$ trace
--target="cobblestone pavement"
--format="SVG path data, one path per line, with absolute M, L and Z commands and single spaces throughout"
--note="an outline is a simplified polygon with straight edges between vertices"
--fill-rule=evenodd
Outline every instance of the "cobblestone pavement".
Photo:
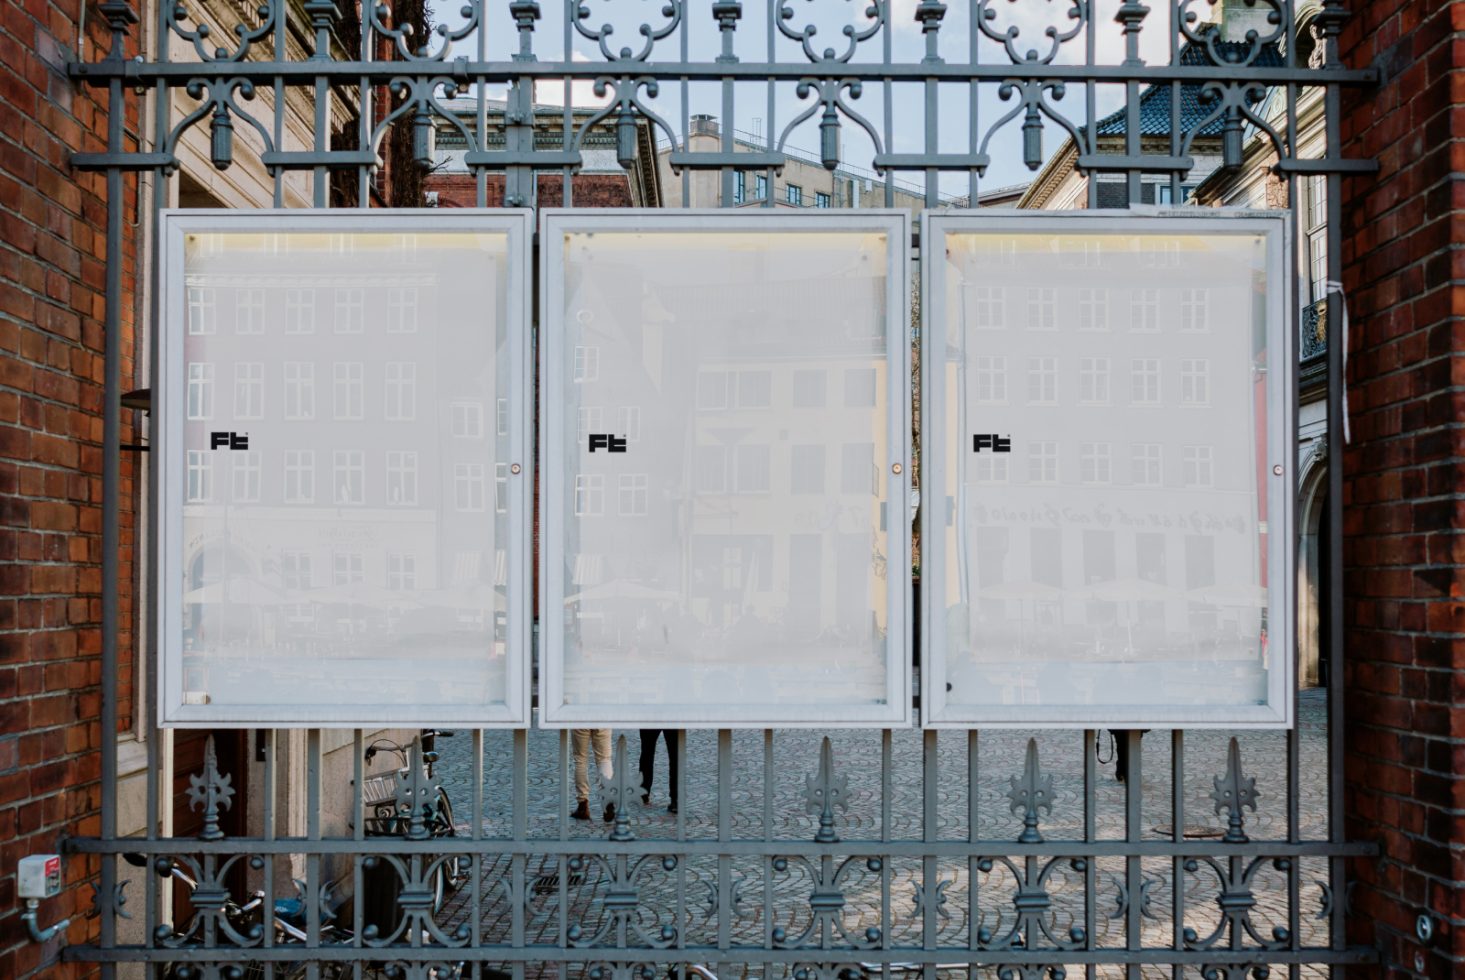
M 615 945 L 615 935 L 591 940 L 612 924 L 602 902 L 616 877 L 632 879 L 638 891 L 637 917 L 645 942 L 631 935 L 629 945 L 646 945 L 678 930 L 686 945 L 717 944 L 717 856 L 672 857 L 680 840 L 717 840 L 717 733 L 687 732 L 680 818 L 666 813 L 665 750 L 659 746 L 651 805 L 633 804 L 630 827 L 639 840 L 668 840 L 667 853 L 618 869 L 613 860 L 529 857 L 528 942 L 555 944 L 573 927 L 580 941 Z M 729 839 L 790 841 L 786 868 L 761 855 L 730 857 L 731 897 L 728 927 L 732 943 L 764 946 L 777 928 L 793 942 L 813 923 L 809 899 L 822 868 L 798 859 L 799 842 L 812 841 L 820 826 L 805 797 L 805 778 L 818 772 L 822 731 L 777 730 L 766 745 L 763 731 L 736 731 L 732 734 Z M 1011 777 L 1022 775 L 1028 738 L 1036 738 L 1042 772 L 1053 776 L 1052 811 L 1042 813 L 1041 832 L 1048 841 L 1081 839 L 1083 824 L 1083 752 L 1080 732 L 984 731 L 979 735 L 976 820 L 981 841 L 1016 841 L 1024 826 L 1010 806 Z M 836 831 L 845 842 L 922 841 L 922 732 L 894 731 L 890 738 L 889 827 L 882 828 L 882 733 L 843 730 L 830 733 L 835 775 L 848 779 L 847 809 L 836 809 Z M 1225 830 L 1210 793 L 1225 770 L 1229 738 L 1236 735 L 1244 773 L 1256 779 L 1257 812 L 1246 811 L 1246 831 L 1253 840 L 1286 839 L 1286 741 L 1284 733 L 1191 731 L 1184 740 L 1184 825 L 1199 844 Z M 846 904 L 837 920 L 847 935 L 835 945 L 859 944 L 882 928 L 886 945 L 920 947 L 924 940 L 918 894 L 923 877 L 920 857 L 890 859 L 872 870 L 866 859 L 881 852 L 877 842 L 851 861 L 838 880 Z M 591 803 L 596 819 L 588 823 L 565 819 L 574 793 L 560 761 L 569 762 L 568 737 L 535 729 L 528 736 L 528 834 L 531 839 L 584 839 L 588 856 L 613 828 L 599 820 L 603 795 Z M 1301 839 L 1326 838 L 1326 701 L 1320 689 L 1301 695 L 1298 813 Z M 937 738 L 938 801 L 933 838 L 964 841 L 969 831 L 967 733 L 942 731 Z M 1172 821 L 1171 744 L 1168 732 L 1154 732 L 1143 739 L 1142 837 L 1168 840 Z M 973 910 L 966 857 L 936 861 L 938 946 L 966 947 Z M 1175 943 L 1172 859 L 1147 857 L 1142 863 L 1143 945 L 1165 947 Z M 484 835 L 509 835 L 512 735 L 489 731 L 484 738 Z M 1021 859 L 977 873 L 976 926 L 1000 937 L 1010 928 Z M 1094 861 L 1096 944 L 1123 947 L 1124 857 Z M 1046 880 L 1054 936 L 1064 940 L 1083 922 L 1084 873 L 1058 858 Z M 1181 873 L 1187 905 L 1182 929 L 1194 929 L 1202 940 L 1220 925 L 1218 867 L 1203 863 Z M 483 941 L 507 941 L 509 860 L 485 855 L 479 890 Z M 1102 732 L 1094 815 L 1098 840 L 1124 839 L 1125 786 L 1115 781 L 1108 735 Z M 1287 922 L 1288 873 L 1264 861 L 1252 878 L 1257 934 L 1269 941 Z M 472 812 L 471 739 L 462 737 L 440 742 L 439 777 L 452 796 L 462 833 Z M 1299 930 L 1304 946 L 1327 943 L 1327 923 L 1317 916 L 1325 896 L 1326 860 L 1307 858 L 1299 863 Z M 454 929 L 470 920 L 472 885 L 462 888 L 444 908 L 443 921 Z M 720 963 L 717 976 L 782 976 L 780 972 Z M 629 766 L 637 765 L 639 733 L 620 730 Z M 1169 969 L 1146 969 L 1145 976 L 1171 976 Z

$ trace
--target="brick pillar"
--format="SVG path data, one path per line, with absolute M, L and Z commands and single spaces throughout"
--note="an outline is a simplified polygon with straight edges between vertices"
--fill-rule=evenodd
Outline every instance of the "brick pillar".
M 1380 174 L 1346 180 L 1342 199 L 1344 279 L 1351 317 L 1348 373 L 1353 443 L 1344 449 L 1344 605 L 1347 835 L 1380 843 L 1381 859 L 1355 862 L 1356 885 L 1349 922 L 1352 941 L 1378 945 L 1382 977 L 1465 977 L 1465 710 L 1465 606 L 1460 565 L 1465 562 L 1465 463 L 1465 323 L 1465 222 L 1465 3 L 1436 0 L 1372 0 L 1351 3 L 1354 15 L 1341 36 L 1341 52 L 1348 67 L 1377 67 L 1381 86 L 1344 95 L 1343 134 L 1346 155 L 1378 159 Z M 1437 916 L 1432 944 L 1416 937 L 1416 916 L 1423 909 Z M 1329 310 L 1330 344 L 1338 340 Z

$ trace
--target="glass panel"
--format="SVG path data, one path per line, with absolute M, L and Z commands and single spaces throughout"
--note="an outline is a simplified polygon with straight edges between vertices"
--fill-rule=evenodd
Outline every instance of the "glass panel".
M 545 713 L 548 721 L 723 723 L 899 720 L 905 694 L 891 689 L 905 653 L 901 637 L 887 649 L 891 612 L 886 511 L 892 453 L 892 390 L 909 391 L 888 367 L 890 330 L 904 331 L 905 312 L 889 309 L 891 235 L 866 231 L 696 232 L 564 232 L 549 253 L 563 263 L 561 300 L 547 313 L 552 372 L 558 372 L 546 418 L 550 462 L 545 521 L 563 526 L 563 554 L 552 554 L 550 603 L 562 605 L 562 619 L 548 624 L 549 669 L 564 671 L 547 690 L 561 692 Z M 587 406 L 603 408 L 604 425 L 622 424 L 627 406 L 636 408 L 639 439 L 620 429 L 584 434 L 578 424 Z
M 1273 687 L 1268 645 L 1267 413 L 1268 237 L 1222 231 L 1207 235 L 945 233 L 945 267 L 936 271 L 944 299 L 944 352 L 926 371 L 942 394 L 937 464 L 951 516 L 926 534 L 942 534 L 940 565 L 925 576 L 929 599 L 947 719 L 1051 723 L 1206 721 L 1205 708 L 1267 708 Z M 1032 297 L 1044 291 L 1052 297 L 1051 335 L 1030 330 Z M 998 269 L 989 256 L 1014 249 L 1019 261 Z
M 187 233 L 182 261 L 190 295 L 173 330 L 188 366 L 186 405 L 175 402 L 187 477 L 171 573 L 180 587 L 174 643 L 181 654 L 182 705 L 208 706 L 207 719 L 378 723 L 393 720 L 484 719 L 508 700 L 508 507 L 488 505 L 509 454 L 509 425 L 486 437 L 482 406 L 510 404 L 510 377 L 506 233 L 418 232 L 415 249 L 404 249 L 399 233 Z M 252 310 L 250 331 L 216 331 L 202 297 L 215 297 L 224 308 Z M 311 329 L 309 310 L 331 318 L 332 329 Z M 232 379 L 232 395 L 214 394 L 214 379 Z

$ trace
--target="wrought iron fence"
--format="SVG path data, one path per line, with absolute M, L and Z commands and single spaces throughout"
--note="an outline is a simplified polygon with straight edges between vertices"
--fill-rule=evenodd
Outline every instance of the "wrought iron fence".
M 116 976 L 120 964 L 144 964 L 150 976 L 643 976 L 669 971 L 833 977 L 902 972 L 1019 977 L 1162 973 L 1236 977 L 1337 967 L 1371 958 L 1345 941 L 1345 861 L 1373 851 L 1344 840 L 1341 815 L 1341 510 L 1332 512 L 1331 687 L 1306 726 L 1266 738 L 1122 734 L 1129 773 L 1121 791 L 1101 778 L 1094 730 L 1032 740 L 1003 733 L 684 733 L 675 748 L 690 783 L 674 820 L 651 820 L 618 744 L 609 825 L 571 819 L 566 735 L 474 732 L 462 743 L 456 836 L 431 836 L 420 801 L 436 796 L 415 758 L 396 788 L 406 816 L 395 835 L 371 836 L 362 791 L 349 793 L 343 826 L 331 827 L 321 730 L 304 732 L 303 823 L 280 834 L 283 732 L 262 735 L 263 783 L 256 834 L 225 836 L 218 816 L 242 804 L 211 752 L 190 793 L 206 819 L 199 837 L 162 836 L 161 740 L 146 730 L 145 835 L 119 837 L 119 750 L 110 738 L 102 753 L 102 831 L 67 847 L 103 857 L 97 895 L 100 941 L 66 951 Z M 1117 183 L 1124 201 L 1142 202 L 1146 174 L 1184 201 L 1202 147 L 1237 168 L 1246 132 L 1270 143 L 1293 202 L 1299 175 L 1327 174 L 1330 280 L 1338 280 L 1340 175 L 1371 168 L 1340 153 L 1339 91 L 1373 76 L 1337 63 L 1345 4 L 1257 0 L 1258 28 L 1229 41 L 1204 24 L 1205 3 L 1115 3 L 1110 22 L 1087 0 L 1048 4 L 874 0 L 866 4 L 628 2 L 471 0 L 428 36 L 405 29 L 384 2 L 366 6 L 354 51 L 334 39 L 342 8 L 330 0 L 267 0 L 225 31 L 177 0 L 147 6 L 149 51 L 134 57 L 138 12 L 125 0 L 98 3 L 114 43 L 101 60 L 71 66 L 74 79 L 109 91 L 106 149 L 73 160 L 107 175 L 109 257 L 123 254 L 126 181 L 150 188 L 149 234 L 192 129 L 207 126 L 209 160 L 225 169 L 249 142 L 282 206 L 303 174 L 313 207 L 330 206 L 332 174 L 355 179 L 357 205 L 370 206 L 378 147 L 393 127 L 411 127 L 424 165 L 438 117 L 461 131 L 479 205 L 533 205 L 538 173 L 561 173 L 568 205 L 585 132 L 566 103 L 558 148 L 536 142 L 535 83 L 591 86 L 624 166 L 635 161 L 637 125 L 649 119 L 685 186 L 694 170 L 718 171 L 727 204 L 737 169 L 775 174 L 804 136 L 830 169 L 857 151 L 878 174 L 915 174 L 931 208 L 955 191 L 975 202 L 988 172 L 1010 160 L 1041 166 L 1044 131 L 1069 141 L 1092 207 Z M 119 715 L 119 473 L 123 262 L 107 263 L 103 535 L 103 731 L 115 732 Z M 685 149 L 694 101 L 717 106 L 726 123 L 718 152 Z M 1299 99 L 1325 102 L 1325 154 L 1300 158 Z M 312 146 L 293 146 L 278 108 L 297 90 L 309 95 Z M 736 150 L 733 125 L 751 99 L 767 122 L 762 148 Z M 1339 425 L 1340 350 L 1329 345 L 1329 432 Z M 457 894 L 438 906 L 434 879 L 448 863 L 466 865 Z M 507 90 L 502 132 L 488 133 L 490 85 Z M 365 784 L 365 734 L 350 734 L 353 787 Z M 333 105 L 348 106 L 355 133 L 332 138 Z M 151 870 L 130 892 L 122 861 L 134 854 Z M 1093 126 L 1112 91 L 1123 126 Z M 476 119 L 444 110 L 450 96 L 476 98 Z M 1273 791 L 1259 795 L 1247 759 L 1262 759 Z M 506 175 L 502 199 L 490 200 L 490 172 Z M 374 889 L 390 895 L 381 915 L 363 899 Z M 1197 800 L 1225 825 L 1198 826 Z M 143 107 L 141 135 L 126 126 L 132 107 Z M 190 887 L 191 915 L 175 899 Z

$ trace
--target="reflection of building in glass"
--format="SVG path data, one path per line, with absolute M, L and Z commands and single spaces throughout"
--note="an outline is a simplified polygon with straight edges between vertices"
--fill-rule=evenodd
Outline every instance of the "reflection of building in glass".
M 486 635 L 489 610 L 504 611 L 503 530 L 483 517 L 500 497 L 490 476 L 506 424 L 490 434 L 483 419 L 506 420 L 494 403 L 508 376 L 494 326 L 494 260 L 482 241 L 455 235 L 454 246 L 475 256 L 475 277 L 455 275 L 428 235 L 199 235 L 190 248 L 185 366 L 188 402 L 183 607 L 187 674 L 213 701 L 270 702 L 281 694 L 253 690 L 241 662 L 259 654 L 296 656 L 299 701 L 329 701 L 340 671 L 305 668 L 312 658 L 351 656 L 354 664 L 400 655 L 402 643 L 417 644 L 421 654 L 479 658 L 473 673 L 482 677 L 484 649 L 504 650 L 501 627 L 492 643 Z M 217 432 L 246 438 L 247 451 L 217 445 Z M 260 684 L 279 685 L 279 666 L 258 674 Z M 457 322 L 465 308 L 484 311 L 470 326 Z M 483 700 L 481 687 L 453 699 Z M 439 699 L 442 678 L 424 678 Z
M 1215 672 L 1214 682 L 1264 701 L 1265 518 L 1259 444 L 1264 447 L 1262 246 L 1254 239 L 1195 240 L 1179 249 L 1151 237 L 1110 235 L 1060 241 L 1055 254 L 1050 236 L 950 238 L 946 424 L 955 463 L 946 476 L 951 513 L 946 566 L 946 626 L 954 701 L 1080 703 L 1096 700 L 1089 664 L 1194 661 L 1199 650 Z M 1198 696 L 1157 683 L 1133 693 L 1140 699 L 1184 704 Z M 1010 455 L 974 450 L 974 433 L 994 433 L 1012 439 Z M 961 691 L 963 683 L 1001 689 Z

